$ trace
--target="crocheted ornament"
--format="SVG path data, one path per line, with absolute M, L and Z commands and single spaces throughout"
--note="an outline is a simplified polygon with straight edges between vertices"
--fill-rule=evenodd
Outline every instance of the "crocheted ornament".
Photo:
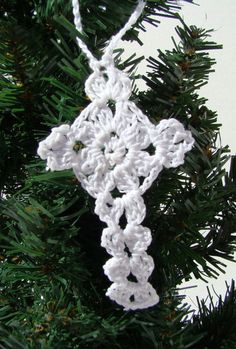
M 95 212 L 107 226 L 102 233 L 101 244 L 111 256 L 104 266 L 104 272 L 112 283 L 105 294 L 122 306 L 125 310 L 146 308 L 155 305 L 159 300 L 157 293 L 148 280 L 154 268 L 153 258 L 145 252 L 152 241 L 151 230 L 141 225 L 146 213 L 146 209 L 142 195 L 151 185 L 163 168 L 177 167 L 184 162 L 185 153 L 191 149 L 194 141 L 190 132 L 185 130 L 182 124 L 174 118 L 163 120 L 157 125 L 152 124 L 137 106 L 129 99 L 132 93 L 131 82 L 127 74 L 117 69 L 112 56 L 114 48 L 119 40 L 124 34 L 137 20 L 146 4 L 140 0 L 135 10 L 127 23 L 117 35 L 113 36 L 106 48 L 100 62 L 93 56 L 81 39 L 77 38 L 78 45 L 87 56 L 89 64 L 93 72 L 85 83 L 85 91 L 91 102 L 86 109 L 82 111 L 72 125 L 63 125 L 53 128 L 51 134 L 44 140 L 39 143 L 38 153 L 41 158 L 47 160 L 47 169 L 54 171 L 72 168 L 82 186 L 95 200 Z M 73 11 L 77 30 L 82 32 L 78 0 L 73 0 Z M 115 108 L 115 112 L 108 106 L 111 101 Z M 126 226 L 122 227 L 121 222 L 125 216 Z

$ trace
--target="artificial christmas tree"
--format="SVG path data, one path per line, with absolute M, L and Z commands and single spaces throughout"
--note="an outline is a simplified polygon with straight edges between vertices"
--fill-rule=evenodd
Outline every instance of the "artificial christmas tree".
M 234 170 L 229 177 L 222 168 L 228 158 L 228 147 L 216 147 L 219 126 L 216 113 L 209 109 L 204 98 L 199 97 L 198 90 L 206 81 L 214 63 L 207 51 L 220 47 L 208 40 L 210 32 L 181 23 L 177 30 L 180 42 L 174 43 L 174 49 L 149 58 L 149 71 L 143 78 L 149 87 L 146 92 L 139 91 L 134 83 L 131 100 L 157 125 L 161 120 L 175 118 L 191 131 L 195 141 L 193 149 L 187 155 L 181 167 L 164 169 L 144 197 L 147 208 L 147 214 L 143 224 L 151 228 L 153 241 L 148 251 L 153 258 L 156 266 L 150 280 L 160 297 L 159 304 L 145 310 L 125 311 L 104 296 L 109 283 L 104 276 L 102 267 L 108 256 L 100 246 L 101 232 L 104 226 L 94 213 L 94 200 L 84 191 L 71 170 L 59 172 L 45 172 L 45 163 L 36 156 L 37 144 L 49 134 L 51 128 L 64 124 L 72 124 L 75 119 L 90 103 L 84 91 L 84 84 L 91 72 L 86 58 L 76 45 L 76 35 L 85 42 L 98 60 L 108 39 L 125 24 L 136 5 L 136 1 L 81 1 L 81 14 L 84 25 L 84 34 L 78 33 L 73 24 L 71 1 L 2 1 L 0 6 L 1 34 L 0 54 L 1 84 L 0 102 L 1 118 L 1 288 L 0 306 L 1 334 L 0 344 L 2 348 L 168 348 L 217 348 L 228 349 L 236 347 L 235 326 L 236 309 L 234 284 L 228 289 L 225 301 L 219 300 L 219 305 L 208 309 L 201 303 L 199 315 L 187 320 L 188 308 L 182 304 L 177 292 L 178 285 L 193 273 L 197 278 L 214 277 L 224 269 L 218 258 L 232 259 L 235 246 L 235 185 Z M 176 1 L 147 1 L 143 14 L 134 27 L 123 38 L 139 42 L 138 33 L 145 21 L 157 24 L 159 15 L 178 17 Z M 115 66 L 126 71 L 135 84 L 135 69 L 142 58 L 133 56 L 122 62 L 122 49 L 115 51 Z

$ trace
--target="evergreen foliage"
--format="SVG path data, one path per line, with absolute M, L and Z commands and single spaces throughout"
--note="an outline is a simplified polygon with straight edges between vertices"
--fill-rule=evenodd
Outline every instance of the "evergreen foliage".
M 209 108 L 206 99 L 199 96 L 198 89 L 207 82 L 215 61 L 209 56 L 209 50 L 221 48 L 209 39 L 212 32 L 193 26 L 187 26 L 177 14 L 178 8 L 175 0 L 149 0 L 144 13 L 134 28 L 127 33 L 124 39 L 141 43 L 138 36 L 146 21 L 157 26 L 162 16 L 178 18 L 178 41 L 173 41 L 173 50 L 164 52 L 158 50 L 157 56 L 148 58 L 148 73 L 143 78 L 149 87 L 145 93 L 135 86 L 137 65 L 145 58 L 134 55 L 124 61 L 121 49 L 116 50 L 116 64 L 126 70 L 134 80 L 133 99 L 152 121 L 157 123 L 163 118 L 174 117 L 190 129 L 195 139 L 195 145 L 180 168 L 164 170 L 146 195 L 147 217 L 143 224 L 152 230 L 153 241 L 149 251 L 157 265 L 150 280 L 160 296 L 160 304 L 150 309 L 127 313 L 104 296 L 108 283 L 101 267 L 108 257 L 100 245 L 100 238 L 103 225 L 94 213 L 94 200 L 82 189 L 71 171 L 45 172 L 45 163 L 36 156 L 37 143 L 47 136 L 52 126 L 71 122 L 90 103 L 84 93 L 84 83 L 90 73 L 85 57 L 78 49 L 75 38 L 78 34 L 74 28 L 70 0 L 2 0 L 0 6 L 0 120 L 1 124 L 0 139 L 0 278 L 0 349 L 53 349 L 100 348 L 217 349 L 236 349 L 236 293 L 234 283 L 226 289 L 225 299 L 219 298 L 218 304 L 207 307 L 203 301 L 199 301 L 199 314 L 194 316 L 178 294 L 177 289 L 181 282 L 194 276 L 204 280 L 206 276 L 215 277 L 225 270 L 223 260 L 233 260 L 236 242 L 235 230 L 236 222 L 236 188 L 235 157 L 229 175 L 225 172 L 224 165 L 229 158 L 229 147 L 218 145 L 220 126 L 217 122 L 217 113 Z M 85 32 L 82 36 L 94 54 L 99 57 L 106 42 L 126 21 L 135 5 L 135 0 L 80 0 Z

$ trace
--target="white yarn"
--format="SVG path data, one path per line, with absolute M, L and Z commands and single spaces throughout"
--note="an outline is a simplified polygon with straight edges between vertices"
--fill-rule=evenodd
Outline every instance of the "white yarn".
M 141 225 L 146 213 L 146 209 L 142 195 L 151 185 L 163 168 L 177 167 L 184 162 L 185 153 L 191 149 L 194 141 L 190 132 L 185 130 L 182 124 L 174 118 L 163 120 L 157 125 L 152 124 L 142 112 L 129 98 L 131 94 L 131 81 L 125 73 L 115 68 L 112 56 L 112 52 L 119 39 L 135 22 L 141 13 L 145 5 L 144 1 L 139 1 L 138 5 L 123 29 L 111 39 L 100 62 L 95 59 L 81 39 L 77 39 L 79 46 L 88 57 L 89 63 L 93 70 L 85 85 L 85 90 L 91 101 L 87 108 L 83 111 L 71 126 L 63 125 L 53 128 L 51 134 L 39 144 L 38 153 L 41 158 L 47 160 L 47 169 L 54 171 L 72 168 L 81 184 L 96 201 L 95 210 L 101 221 L 105 222 L 108 226 L 102 231 L 101 244 L 112 257 L 107 262 L 104 266 L 104 272 L 112 283 L 105 294 L 128 310 L 142 309 L 155 305 L 159 300 L 157 293 L 148 281 L 154 267 L 153 259 L 148 255 L 146 251 L 152 240 L 151 231 Z M 76 29 L 82 31 L 78 0 L 73 0 L 73 7 Z M 126 227 L 122 229 L 120 220 L 123 215 L 127 221 Z M 109 106 L 111 100 L 115 108 L 114 113 Z M 136 278 L 137 282 L 128 280 L 130 275 Z

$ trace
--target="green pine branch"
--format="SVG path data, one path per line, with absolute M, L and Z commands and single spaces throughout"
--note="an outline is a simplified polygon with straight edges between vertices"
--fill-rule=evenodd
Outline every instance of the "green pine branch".
M 153 242 L 149 252 L 154 258 L 156 267 L 151 280 L 160 295 L 160 304 L 152 308 L 135 312 L 125 312 L 104 295 L 109 283 L 104 276 L 102 266 L 109 257 L 100 246 L 101 232 L 104 226 L 94 213 L 94 200 L 84 191 L 71 171 L 45 172 L 45 163 L 36 156 L 37 142 L 48 135 L 51 127 L 64 123 L 72 123 L 75 118 L 90 102 L 84 94 L 84 83 L 90 73 L 86 59 L 77 46 L 70 1 L 60 0 L 8 0 L 2 0 L 0 7 L 1 42 L 0 47 L 0 117 L 1 123 L 0 146 L 1 187 L 0 222 L 0 274 L 1 278 L 0 301 L 0 348 L 33 349 L 69 348 L 109 349 L 107 348 L 210 349 L 218 344 L 223 349 L 234 348 L 235 296 L 234 286 L 228 290 L 225 300 L 209 308 L 199 302 L 199 315 L 191 318 L 191 310 L 175 290 L 177 286 L 192 273 L 198 278 L 215 277 L 225 269 L 218 258 L 231 260 L 235 247 L 235 177 L 233 164 L 230 175 L 225 173 L 224 165 L 228 158 L 228 147 L 216 145 L 220 127 L 217 121 L 217 113 L 210 109 L 205 98 L 199 96 L 199 90 L 207 81 L 215 63 L 208 50 L 221 48 L 210 40 L 211 32 L 181 23 L 177 28 L 178 42 L 173 42 L 174 49 L 149 58 L 149 71 L 145 79 L 149 91 L 140 93 L 135 84 L 137 66 L 144 58 L 133 55 L 123 62 L 120 48 L 115 51 L 116 66 L 127 71 L 133 80 L 134 93 L 132 97 L 139 106 L 154 122 L 171 117 L 176 118 L 192 131 L 196 147 L 187 155 L 185 163 L 179 168 L 164 170 L 158 180 L 146 194 L 147 218 L 143 224 L 152 229 Z M 84 29 L 83 37 L 95 55 L 99 58 L 107 41 L 127 20 L 137 1 L 81 0 Z M 146 21 L 156 26 L 163 16 L 176 18 L 179 7 L 174 0 L 149 0 L 136 26 L 126 34 L 124 40 L 135 40 L 141 44 L 138 34 Z M 224 322 L 231 326 L 220 326 Z
M 205 300 L 198 301 L 199 305 L 199 313 L 195 316 L 194 316 L 192 321 L 193 327 L 193 332 L 203 334 L 202 338 L 197 345 L 193 345 L 188 348 L 193 349 L 204 348 L 211 349 L 217 348 L 228 349 L 234 349 L 236 340 L 235 328 L 236 312 L 236 297 L 235 284 L 233 280 L 230 287 L 227 284 L 227 290 L 224 298 L 220 295 L 216 304 L 214 304 L 212 300 L 212 295 L 208 289 L 208 296 L 210 301 L 207 307 Z
M 220 261 L 219 257 L 228 260 L 232 260 L 235 249 L 235 237 L 234 233 L 235 219 L 235 187 L 231 181 L 226 182 L 224 166 L 229 159 L 227 146 L 218 148 L 217 144 L 220 126 L 217 122 L 217 114 L 208 108 L 206 99 L 199 96 L 198 91 L 200 87 L 206 84 L 213 69 L 215 62 L 209 55 L 209 50 L 222 48 L 208 39 L 211 32 L 192 26 L 188 27 L 182 20 L 183 27 L 177 27 L 176 31 L 180 40 L 178 44 L 173 40 L 174 50 L 164 52 L 158 51 L 158 58 L 152 57 L 148 59 L 150 72 L 144 78 L 149 89 L 145 92 L 140 92 L 140 103 L 150 117 L 157 122 L 163 118 L 170 117 L 175 117 L 187 126 L 191 131 L 195 139 L 194 149 L 187 155 L 184 165 L 174 170 L 164 170 L 159 177 L 158 186 L 153 186 L 147 195 L 150 205 L 147 221 L 151 223 L 155 241 L 152 246 L 153 252 L 156 256 L 158 265 L 163 266 L 162 273 L 158 270 L 157 284 L 166 285 L 176 284 L 176 279 L 180 281 L 192 272 L 196 278 L 217 277 L 224 269 L 225 265 Z

